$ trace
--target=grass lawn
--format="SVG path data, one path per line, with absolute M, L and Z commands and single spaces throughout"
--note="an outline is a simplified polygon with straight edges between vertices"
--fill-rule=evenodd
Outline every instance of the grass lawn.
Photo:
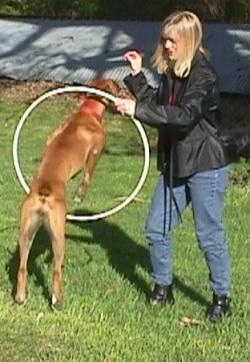
M 203 257 L 196 243 L 191 213 L 189 209 L 184 213 L 183 222 L 175 233 L 175 289 L 176 305 L 171 308 L 152 308 L 146 303 L 146 298 L 152 287 L 151 274 L 147 243 L 143 234 L 143 228 L 156 178 L 155 153 L 151 154 L 150 170 L 146 181 L 136 200 L 120 212 L 108 218 L 93 222 L 67 222 L 67 247 L 64 271 L 65 304 L 62 311 L 54 312 L 50 309 L 52 254 L 50 244 L 42 229 L 37 236 L 29 259 L 28 300 L 25 306 L 19 307 L 13 303 L 12 295 L 15 284 L 18 256 L 17 246 L 19 223 L 19 209 L 24 193 L 15 174 L 12 158 L 12 140 L 17 123 L 28 104 L 0 101 L 0 149 L 1 167 L 0 178 L 1 212 L 0 227 L 1 242 L 0 247 L 0 361 L 189 361 L 249 361 L 250 351 L 250 335 L 248 329 L 250 314 L 250 275 L 249 270 L 250 248 L 250 191 L 247 178 L 240 176 L 248 174 L 248 164 L 243 162 L 238 165 L 232 165 L 232 181 L 243 180 L 231 183 L 226 202 L 225 219 L 231 251 L 233 284 L 232 301 L 233 315 L 216 326 L 204 320 L 204 312 L 211 299 L 207 271 Z M 72 194 L 78 177 L 70 182 L 68 189 L 70 213 L 98 213 L 116 206 L 132 191 L 140 175 L 143 163 L 143 147 L 137 130 L 133 123 L 110 113 L 107 117 L 108 138 L 106 147 L 95 174 L 94 181 L 81 208 L 76 210 L 72 200 Z M 47 100 L 32 113 L 21 132 L 19 148 L 20 164 L 27 181 L 31 179 L 39 161 L 43 146 L 48 135 L 73 107 L 72 99 Z M 183 317 L 194 318 L 200 321 L 198 325 L 184 327 L 180 322 Z M 151 145 L 155 144 L 155 134 L 146 128 Z

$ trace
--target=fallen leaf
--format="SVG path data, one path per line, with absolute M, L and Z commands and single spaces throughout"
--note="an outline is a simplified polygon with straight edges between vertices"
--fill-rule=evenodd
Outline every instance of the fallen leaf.
M 40 312 L 36 318 L 37 323 L 38 322 L 44 317 L 44 313 Z
M 189 326 L 195 326 L 200 324 L 202 322 L 198 320 L 193 318 L 186 317 L 182 317 L 180 321 L 180 325 L 184 327 Z

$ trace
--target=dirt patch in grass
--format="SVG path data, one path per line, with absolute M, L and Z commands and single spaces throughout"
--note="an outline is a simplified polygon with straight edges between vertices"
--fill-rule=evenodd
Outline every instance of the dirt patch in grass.
M 39 80 L 40 81 L 22 81 L 6 78 L 0 78 L 0 100 L 12 103 L 12 102 L 17 103 L 29 103 L 31 102 L 47 91 L 60 87 L 64 86 L 64 84 L 60 82 Z

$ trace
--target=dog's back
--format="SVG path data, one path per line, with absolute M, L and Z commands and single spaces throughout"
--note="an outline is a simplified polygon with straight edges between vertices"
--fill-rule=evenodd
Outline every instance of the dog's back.
M 43 155 L 42 160 L 37 173 L 38 178 L 45 178 L 52 181 L 57 180 L 61 180 L 64 182 L 68 181 L 83 165 L 87 159 L 89 151 L 94 143 L 98 143 L 100 140 L 105 138 L 105 133 L 102 125 L 95 123 L 91 117 L 87 115 L 76 113 L 60 133 L 58 133 L 54 139 L 50 142 Z

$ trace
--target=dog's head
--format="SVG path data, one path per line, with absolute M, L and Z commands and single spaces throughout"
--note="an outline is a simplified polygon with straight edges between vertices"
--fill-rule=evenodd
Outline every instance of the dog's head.
M 118 82 L 112 79 L 97 79 L 93 81 L 88 85 L 91 87 L 97 88 L 112 94 L 112 95 L 117 96 L 121 91 L 121 87 Z
M 123 98 L 131 98 L 131 96 L 127 90 L 121 86 L 118 82 L 112 79 L 108 78 L 106 79 L 97 79 L 93 81 L 88 86 L 93 87 L 104 91 L 111 94 L 116 97 Z M 87 97 L 93 98 L 97 98 L 101 100 L 105 105 L 109 105 L 110 101 L 106 98 L 104 97 L 100 99 L 100 97 L 101 96 L 91 94 L 87 94 Z

